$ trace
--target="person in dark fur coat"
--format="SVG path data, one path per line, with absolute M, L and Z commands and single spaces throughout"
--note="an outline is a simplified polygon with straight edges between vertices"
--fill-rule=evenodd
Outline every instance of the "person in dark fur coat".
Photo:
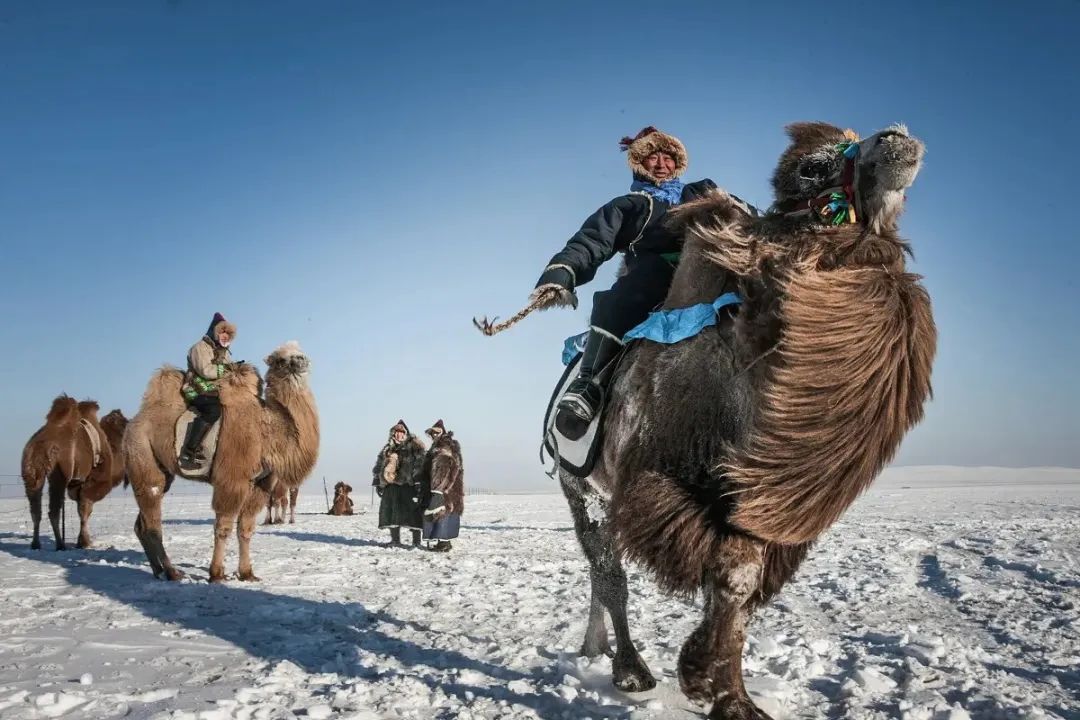
M 464 506 L 463 465 L 460 445 L 451 432 L 447 431 L 441 418 L 430 428 L 425 431 L 433 441 L 427 453 L 421 476 L 421 494 L 424 511 L 424 538 L 438 540 L 432 550 L 438 552 L 448 552 L 452 546 L 450 541 L 458 537 Z
M 380 498 L 379 527 L 390 531 L 392 545 L 401 545 L 400 530 L 404 526 L 412 531 L 412 546 L 420 547 L 421 542 L 422 512 L 419 501 L 419 476 L 424 464 L 426 451 L 422 442 L 411 433 L 403 420 L 399 420 L 390 430 L 388 441 L 379 454 L 373 470 L 373 483 Z
M 625 253 L 625 269 L 611 289 L 594 294 L 589 333 L 577 376 L 559 401 L 556 416 L 556 425 L 566 438 L 577 439 L 584 435 L 591 421 L 603 404 L 604 390 L 600 383 L 602 369 L 622 351 L 624 334 L 644 320 L 666 297 L 682 247 L 682 235 L 663 222 L 670 207 L 704 197 L 718 187 L 709 178 L 684 185 L 679 179 L 688 166 L 688 152 L 681 141 L 649 125 L 632 138 L 624 137 L 619 146 L 626 152 L 633 178 L 629 193 L 613 199 L 591 215 L 561 250 L 551 258 L 529 300 L 539 308 L 578 305 L 574 290 L 592 280 L 600 266 L 618 253 Z

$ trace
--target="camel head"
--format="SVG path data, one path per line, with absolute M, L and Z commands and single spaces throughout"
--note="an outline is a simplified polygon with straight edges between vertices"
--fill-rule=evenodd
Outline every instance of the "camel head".
M 107 414 L 99 421 L 102 428 L 107 434 L 111 435 L 115 433 L 118 436 L 122 435 L 129 421 L 119 409 L 114 409 Z
M 278 348 L 264 359 L 268 367 L 267 379 L 269 383 L 292 378 L 296 383 L 306 383 L 311 364 L 309 358 L 305 355 L 296 341 L 289 341 Z
M 789 124 L 787 130 L 791 143 L 782 155 L 772 178 L 775 196 L 775 207 L 782 212 L 804 212 L 808 209 L 821 220 L 830 224 L 849 222 L 851 217 L 846 208 L 852 205 L 855 219 L 874 233 L 895 231 L 904 201 L 904 191 L 911 186 L 920 168 L 925 151 L 923 143 L 911 135 L 905 126 L 898 124 L 890 126 L 861 141 L 854 132 L 821 122 Z

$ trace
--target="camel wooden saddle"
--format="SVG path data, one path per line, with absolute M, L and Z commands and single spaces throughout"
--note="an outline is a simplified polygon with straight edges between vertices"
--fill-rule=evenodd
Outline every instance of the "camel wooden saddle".
M 215 455 L 221 420 L 219 420 L 210 427 L 200 446 L 203 456 L 208 459 L 201 467 L 194 469 L 179 468 L 179 473 L 182 477 L 209 482 L 209 476 Z M 178 419 L 175 426 L 175 450 L 177 461 L 179 467 L 179 458 L 190 423 L 194 420 L 196 413 L 189 408 Z

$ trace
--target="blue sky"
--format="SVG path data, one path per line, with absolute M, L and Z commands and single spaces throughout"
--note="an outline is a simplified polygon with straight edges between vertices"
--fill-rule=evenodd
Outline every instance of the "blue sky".
M 0 2 L 0 237 L 4 250 L 0 368 L 7 407 L 0 436 L 0 473 L 16 473 L 22 445 L 61 390 L 133 414 L 149 374 L 164 361 L 179 365 L 215 310 L 239 324 L 235 356 L 258 361 L 283 340 L 298 339 L 310 355 L 323 425 L 322 454 L 316 476 L 365 482 L 388 427 L 401 416 L 418 432 L 441 416 L 464 444 L 468 483 L 493 488 L 549 487 L 537 459 L 542 411 L 558 374 L 561 340 L 585 326 L 592 293 L 610 284 L 615 262 L 582 290 L 582 309 L 541 314 L 498 338 L 483 338 L 470 327 L 472 315 L 511 313 L 521 306 L 546 261 L 596 207 L 628 189 L 629 175 L 616 141 L 650 123 L 679 136 L 690 150 L 689 180 L 706 176 L 761 207 L 770 204 L 768 179 L 790 121 L 823 119 L 868 133 L 903 120 L 929 147 L 925 168 L 910 192 L 903 225 L 933 298 L 941 337 L 928 418 L 904 443 L 899 464 L 1080 465 L 1079 232 L 1067 214 L 1075 205 L 1079 2 L 1048 0 L 1032 4 L 943 2 L 815 8 L 804 3 L 576 3 L 132 2 Z

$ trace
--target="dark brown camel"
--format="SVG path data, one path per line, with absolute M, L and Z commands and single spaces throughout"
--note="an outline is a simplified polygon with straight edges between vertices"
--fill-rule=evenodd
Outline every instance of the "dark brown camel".
M 665 309 L 709 303 L 725 292 L 738 290 L 744 303 L 692 338 L 668 345 L 644 341 L 631 345 L 613 379 L 603 422 L 603 454 L 589 479 L 559 472 L 580 542 L 590 564 L 592 600 L 582 653 L 590 657 L 610 652 L 604 614 L 611 616 L 615 635 L 614 684 L 626 691 L 652 688 L 656 683 L 631 640 L 626 611 L 628 592 L 621 556 L 641 563 L 669 592 L 704 595 L 704 620 L 684 643 L 677 666 L 682 689 L 689 698 L 711 708 L 709 718 L 768 718 L 751 700 L 743 684 L 741 658 L 747 625 L 753 610 L 769 600 L 792 576 L 816 538 L 837 519 L 892 458 L 904 434 L 921 419 L 937 340 L 928 295 L 904 264 L 908 248 L 896 233 L 905 193 L 921 166 L 923 144 L 897 125 L 853 145 L 854 136 L 824 122 L 789 126 L 790 143 L 773 176 L 776 205 L 765 217 L 752 217 L 744 206 L 722 193 L 682 208 L 675 219 L 685 227 L 686 243 Z

